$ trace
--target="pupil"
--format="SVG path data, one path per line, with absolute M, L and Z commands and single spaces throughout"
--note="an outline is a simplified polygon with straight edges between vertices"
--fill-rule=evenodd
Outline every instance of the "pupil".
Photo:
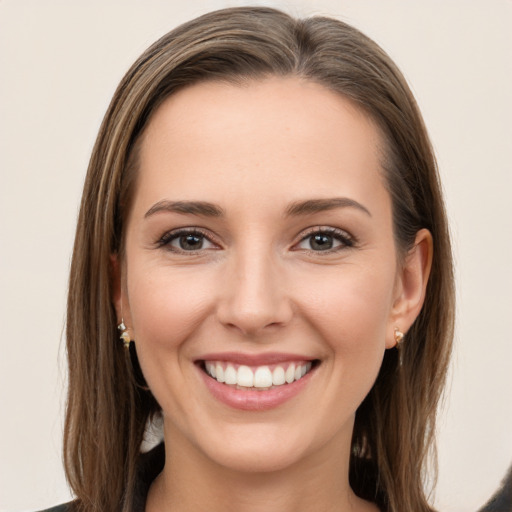
M 185 250 L 196 250 L 201 248 L 203 241 L 201 236 L 193 234 L 188 234 L 180 237 L 180 247 Z
M 333 241 L 330 235 L 321 234 L 317 234 L 312 237 L 311 243 L 310 241 L 312 249 L 319 250 L 326 250 L 331 249 L 333 245 Z

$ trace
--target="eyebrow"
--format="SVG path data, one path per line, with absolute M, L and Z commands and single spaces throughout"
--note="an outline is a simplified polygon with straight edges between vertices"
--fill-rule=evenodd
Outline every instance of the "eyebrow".
M 297 201 L 290 204 L 286 210 L 285 216 L 296 216 L 312 214 L 335 209 L 350 207 L 358 209 L 371 217 L 370 211 L 360 203 L 350 198 L 329 198 L 325 199 L 313 199 L 302 201 Z M 145 219 L 159 212 L 166 212 L 196 215 L 210 217 L 220 217 L 224 215 L 222 208 L 212 203 L 204 201 L 176 201 L 162 200 L 153 205 L 145 214 Z
M 153 205 L 146 213 L 144 217 L 147 218 L 159 212 L 168 212 L 213 217 L 218 217 L 222 216 L 224 212 L 220 207 L 209 202 L 201 201 L 176 201 L 162 200 Z
M 358 209 L 371 217 L 372 216 L 370 212 L 365 206 L 354 200 L 349 198 L 342 197 L 340 198 L 312 199 L 309 200 L 293 202 L 287 209 L 285 213 L 286 216 L 296 216 L 312 214 L 335 209 L 349 207 Z

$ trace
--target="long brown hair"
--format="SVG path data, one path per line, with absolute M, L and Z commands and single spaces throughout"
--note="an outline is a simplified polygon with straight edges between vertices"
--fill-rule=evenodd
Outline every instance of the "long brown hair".
M 432 233 L 435 251 L 424 307 L 404 340 L 400 363 L 396 350 L 387 351 L 376 383 L 357 411 L 350 459 L 350 484 L 357 495 L 377 503 L 382 510 L 397 512 L 402 510 L 429 511 L 423 480 L 429 452 L 433 449 L 437 406 L 444 385 L 453 334 L 454 298 L 452 260 L 446 217 L 434 155 L 419 110 L 403 76 L 383 50 L 353 27 L 333 19 L 318 17 L 298 20 L 271 8 L 234 8 L 209 13 L 175 29 L 151 46 L 133 65 L 120 84 L 107 111 L 90 160 L 80 210 L 70 276 L 67 321 L 67 348 L 69 367 L 69 386 L 64 445 L 66 473 L 83 511 L 130 511 L 134 491 L 137 460 L 147 421 L 160 409 L 149 391 L 140 386 L 134 373 L 137 364 L 135 350 L 126 358 L 116 328 L 116 315 L 112 304 L 110 255 L 123 253 L 124 224 L 136 182 L 138 141 L 152 114 L 167 96 L 179 89 L 204 80 L 222 80 L 236 83 L 268 76 L 295 76 L 318 83 L 346 97 L 368 113 L 380 128 L 385 144 L 382 159 L 383 174 L 392 200 L 395 240 L 402 255 L 412 246 L 416 232 L 425 227 Z

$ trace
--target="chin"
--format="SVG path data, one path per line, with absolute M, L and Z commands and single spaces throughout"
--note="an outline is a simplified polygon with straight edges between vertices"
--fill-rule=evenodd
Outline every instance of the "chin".
M 302 449 L 296 446 L 285 445 L 281 442 L 276 444 L 270 440 L 265 440 L 260 442 L 246 443 L 241 446 L 238 444 L 225 446 L 220 450 L 209 450 L 209 454 L 211 461 L 229 471 L 248 474 L 277 472 L 289 469 L 296 465 L 308 455 Z
M 353 419 L 348 417 L 345 429 L 321 428 L 317 425 L 308 424 L 307 416 L 302 424 L 295 418 L 293 425 L 289 422 L 255 422 L 251 424 L 237 424 L 215 430 L 211 430 L 209 435 L 196 438 L 198 451 L 203 453 L 211 463 L 229 471 L 249 474 L 278 472 L 301 467 L 315 465 L 323 458 L 330 457 L 335 453 L 343 454 L 350 442 L 353 423 Z

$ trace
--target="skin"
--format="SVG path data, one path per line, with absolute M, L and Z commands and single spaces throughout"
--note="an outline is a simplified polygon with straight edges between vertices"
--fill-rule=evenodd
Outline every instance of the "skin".
M 407 331 L 422 307 L 432 254 L 430 233 L 419 231 L 414 248 L 401 259 L 394 245 L 390 198 L 384 185 L 380 162 L 381 135 L 372 121 L 349 101 L 319 85 L 293 78 L 271 78 L 239 86 L 215 82 L 199 84 L 182 90 L 165 101 L 152 118 L 143 136 L 139 173 L 132 209 L 127 221 L 125 259 L 117 264 L 116 309 L 130 330 L 146 380 L 162 408 L 168 457 L 163 471 L 151 487 L 146 510 L 294 511 L 377 510 L 375 506 L 355 497 L 348 484 L 348 464 L 355 411 L 375 382 L 385 350 L 395 347 L 394 327 Z M 241 411 L 221 403 L 210 394 L 195 363 L 205 353 L 229 351 L 256 354 L 275 352 L 299 354 L 321 361 L 302 391 L 284 404 L 267 411 Z M 222 215 L 169 211 L 161 201 L 208 201 L 222 211 Z M 289 215 L 290 205 L 301 201 L 347 197 L 352 204 Z M 200 231 L 194 251 L 172 236 L 183 227 Z M 333 249 L 320 251 L 311 236 L 332 227 L 337 233 L 324 233 Z

